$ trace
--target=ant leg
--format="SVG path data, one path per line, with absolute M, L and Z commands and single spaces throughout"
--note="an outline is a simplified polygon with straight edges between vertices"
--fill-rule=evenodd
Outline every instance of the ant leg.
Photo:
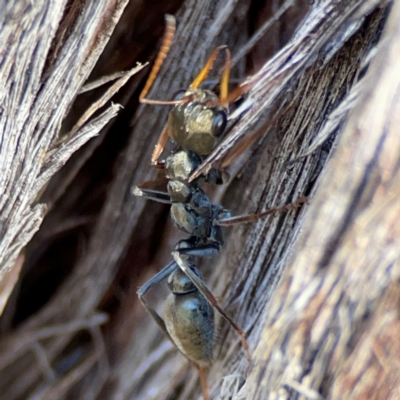
M 286 205 L 272 208 L 258 214 L 246 214 L 232 217 L 217 219 L 213 221 L 213 224 L 219 226 L 229 226 L 237 224 L 244 223 L 253 222 L 272 214 L 293 210 L 297 208 L 302 204 L 307 202 L 307 197 L 301 195 L 296 201 Z
M 199 276 L 190 268 L 190 264 L 188 260 L 189 256 L 205 256 L 217 253 L 220 250 L 218 245 L 211 244 L 209 245 L 204 245 L 193 248 L 177 249 L 172 252 L 172 255 L 181 270 L 186 274 L 201 293 L 207 300 L 213 308 L 214 308 L 227 320 L 240 336 L 243 349 L 245 350 L 246 358 L 251 363 L 251 357 L 248 343 L 245 337 L 245 332 L 230 318 L 222 307 L 218 303 L 218 301 Z
M 174 250 L 178 252 L 179 252 L 181 256 L 187 255 L 188 256 L 200 257 L 204 257 L 213 255 L 218 254 L 221 248 L 221 244 L 214 242 L 202 245 L 197 245 L 194 247 L 188 247 L 178 248 Z M 179 245 L 181 243 L 178 243 L 178 247 Z
M 152 154 L 151 159 L 151 164 L 156 166 L 160 168 L 161 163 L 158 162 L 158 158 L 159 158 L 167 142 L 169 134 L 168 133 L 167 124 L 166 124 L 163 129 L 159 137 Z
M 135 185 L 132 189 L 132 193 L 133 195 L 138 197 L 142 197 L 148 200 L 152 200 L 158 202 L 166 204 L 172 204 L 172 202 L 168 193 L 163 191 L 159 191 L 154 189 L 149 189 L 141 188 Z
M 202 388 L 203 398 L 203 400 L 209 400 L 209 387 L 207 381 L 207 376 L 206 372 L 207 372 L 206 368 L 202 367 L 198 365 L 194 365 L 197 367 L 199 373 L 199 377 Z
M 156 285 L 160 282 L 165 279 L 179 266 L 173 261 L 165 267 L 154 276 L 146 282 L 138 289 L 137 293 L 140 301 L 147 311 L 152 317 L 155 321 L 164 334 L 174 343 L 169 334 L 166 328 L 164 320 L 160 317 L 157 313 L 148 303 L 144 296 L 152 287 Z

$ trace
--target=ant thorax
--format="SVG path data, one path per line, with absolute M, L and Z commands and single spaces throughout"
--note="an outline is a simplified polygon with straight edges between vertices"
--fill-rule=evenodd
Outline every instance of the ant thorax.
M 197 89 L 188 89 L 190 90 L 180 92 L 174 97 L 174 101 L 188 97 L 191 101 L 175 105 L 168 117 L 167 128 L 171 139 L 184 149 L 190 150 L 201 156 L 209 155 L 219 142 L 227 124 L 227 110 L 219 104 L 219 98 L 212 92 L 207 90 Z
M 166 176 L 169 181 L 167 187 L 168 193 L 173 203 L 187 203 L 191 199 L 193 190 L 197 187 L 197 183 L 191 184 L 188 182 L 191 175 L 198 167 L 201 163 L 201 157 L 195 153 L 187 150 L 181 150 L 172 154 L 166 158 L 164 167 Z
M 219 247 L 223 245 L 223 239 L 221 227 L 214 224 L 214 221 L 223 218 L 230 217 L 230 213 L 220 205 L 213 204 L 205 193 L 201 188 L 198 187 L 192 188 L 190 198 L 186 203 L 173 203 L 171 206 L 171 216 L 176 226 L 181 230 L 193 237 L 197 237 L 199 242 L 206 243 L 212 242 L 217 244 Z
M 202 159 L 199 155 L 192 151 L 188 150 L 179 150 L 170 155 L 166 158 L 164 167 L 165 171 L 166 178 L 170 180 L 178 180 L 184 182 L 188 182 L 191 175 L 202 163 Z
M 183 183 L 188 187 L 197 187 L 203 182 L 220 185 L 220 184 L 224 184 L 229 181 L 229 174 L 225 171 L 214 168 L 211 168 L 207 175 L 200 177 L 189 183 L 189 178 L 193 173 L 201 164 L 203 160 L 197 153 L 189 150 L 178 150 L 167 157 L 165 161 L 164 167 L 166 178 L 170 181 L 178 181 Z M 172 193 L 168 190 L 173 202 L 177 201 L 186 202 L 183 200 L 174 198 L 174 193 Z
M 166 177 L 169 179 L 167 189 L 172 202 L 171 209 L 171 216 L 175 224 L 178 228 L 192 236 L 196 236 L 202 240 L 210 239 L 210 235 L 214 235 L 218 236 L 217 241 L 222 244 L 222 235 L 218 232 L 212 232 L 215 230 L 219 231 L 221 228 L 213 227 L 213 221 L 220 216 L 221 212 L 227 212 L 221 206 L 212 204 L 209 198 L 206 194 L 198 185 L 205 180 L 208 181 L 222 181 L 221 177 L 216 170 L 212 170 L 208 176 L 200 178 L 192 183 L 188 182 L 190 176 L 202 162 L 202 158 L 190 150 L 181 150 L 169 155 L 165 161 L 165 169 Z

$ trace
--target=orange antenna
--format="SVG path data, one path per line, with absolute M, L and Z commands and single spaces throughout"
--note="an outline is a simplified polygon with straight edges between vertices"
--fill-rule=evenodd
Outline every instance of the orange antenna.
M 228 99 L 229 89 L 229 80 L 230 74 L 231 60 L 231 56 L 230 52 L 228 48 L 225 49 L 226 59 L 223 72 L 221 76 L 220 89 L 220 104 L 224 107 L 228 107 L 229 103 Z
M 203 68 L 195 79 L 190 86 L 191 89 L 195 89 L 199 87 L 199 86 L 207 77 L 209 73 L 212 68 L 218 54 L 221 49 L 226 48 L 226 45 L 222 45 L 214 49 L 206 63 Z
M 243 84 L 245 85 L 240 85 L 235 88 L 234 89 L 227 97 L 225 100 L 225 104 L 229 104 L 235 101 L 240 98 L 243 94 L 247 93 L 252 88 L 252 84 Z
M 172 43 L 174 36 L 176 28 L 176 20 L 172 15 L 166 14 L 165 17 L 166 22 L 166 26 L 163 41 L 160 49 L 151 71 L 149 76 L 143 89 L 139 96 L 139 100 L 141 103 L 152 104 L 166 104 L 168 105 L 181 103 L 183 99 L 176 101 L 165 101 L 146 99 L 145 97 L 148 93 L 153 84 L 158 73 L 168 53 Z

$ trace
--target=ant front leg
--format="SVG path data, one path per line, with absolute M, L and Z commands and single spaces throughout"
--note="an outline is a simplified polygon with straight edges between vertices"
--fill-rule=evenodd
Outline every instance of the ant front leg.
M 166 192 L 153 189 L 141 188 L 135 185 L 132 189 L 132 194 L 137 197 L 142 197 L 148 200 L 152 200 L 161 203 L 168 204 L 172 204 L 172 201 L 169 194 Z
M 210 243 L 198 246 L 186 248 L 182 248 L 178 247 L 183 243 L 187 245 L 188 241 L 182 241 L 172 253 L 173 258 L 180 268 L 190 279 L 201 293 L 207 300 L 213 308 L 214 308 L 227 320 L 240 336 L 242 345 L 246 355 L 246 359 L 251 363 L 251 357 L 248 343 L 245 337 L 245 332 L 233 321 L 219 304 L 217 300 L 210 290 L 207 287 L 201 278 L 191 269 L 190 257 L 195 256 L 207 256 L 218 253 L 220 249 L 220 245 L 217 243 Z

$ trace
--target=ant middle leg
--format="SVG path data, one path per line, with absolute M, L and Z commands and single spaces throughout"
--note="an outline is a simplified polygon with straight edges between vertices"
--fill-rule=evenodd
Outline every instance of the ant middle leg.
M 191 267 L 192 264 L 190 260 L 192 256 L 202 257 L 212 255 L 218 253 L 220 249 L 219 243 L 208 243 L 201 245 L 194 245 L 193 247 L 189 240 L 186 240 L 179 242 L 172 254 L 173 258 L 180 268 L 189 278 L 213 308 L 214 308 L 226 319 L 239 335 L 241 339 L 242 346 L 245 352 L 247 361 L 251 363 L 251 357 L 248 343 L 246 339 L 246 335 L 242 328 L 233 321 L 226 312 L 219 304 L 216 298 L 213 294 L 207 287 L 201 278 L 195 273 Z
M 299 207 L 303 204 L 307 202 L 307 196 L 301 196 L 293 202 L 285 205 L 271 208 L 260 213 L 245 214 L 237 216 L 215 219 L 213 222 L 214 225 L 221 226 L 230 226 L 243 223 L 254 222 L 260 219 L 268 216 L 274 214 L 293 210 Z

